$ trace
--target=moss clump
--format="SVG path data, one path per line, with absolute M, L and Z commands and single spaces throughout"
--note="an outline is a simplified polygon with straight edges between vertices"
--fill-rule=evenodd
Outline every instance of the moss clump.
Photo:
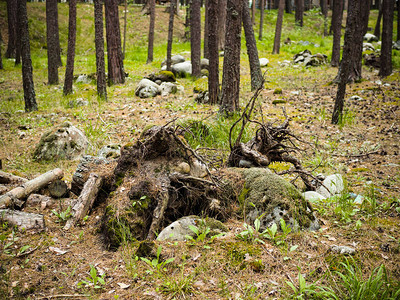
M 163 77 L 162 81 L 172 82 L 176 82 L 176 78 L 174 74 L 172 73 L 174 72 L 168 71 L 161 71 L 157 74 L 161 77 Z
M 204 77 L 199 79 L 194 82 L 194 87 L 193 91 L 196 93 L 206 92 L 208 89 L 208 78 L 207 78 Z
M 370 169 L 362 167 L 357 167 L 359 168 L 354 168 L 349 171 L 352 173 L 357 173 L 366 172 L 370 172 Z
M 282 88 L 276 88 L 273 93 L 274 94 L 282 94 Z
M 288 102 L 286 100 L 278 99 L 277 100 L 273 100 L 272 103 L 274 105 L 281 104 L 285 104 Z

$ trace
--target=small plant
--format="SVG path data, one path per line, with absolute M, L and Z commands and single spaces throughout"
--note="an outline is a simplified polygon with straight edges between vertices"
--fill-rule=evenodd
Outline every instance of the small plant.
M 286 281 L 286 284 L 291 288 L 293 292 L 292 299 L 339 299 L 331 288 L 314 283 L 308 284 L 302 274 L 299 271 L 298 277 L 299 285 L 297 288 L 292 282 Z
M 162 248 L 160 245 L 157 249 L 156 259 L 155 257 L 151 262 L 148 258 L 141 257 L 140 259 L 146 263 L 147 265 L 151 267 L 151 268 L 146 271 L 147 274 L 151 275 L 155 272 L 161 272 L 166 271 L 166 270 L 165 266 L 170 263 L 174 261 L 175 258 L 170 258 L 164 261 L 161 260 L 160 257 L 162 249 Z
M 166 277 L 160 288 L 161 292 L 169 296 L 169 299 L 173 299 L 176 297 L 185 299 L 185 296 L 190 294 L 194 292 L 193 284 L 194 278 L 195 277 L 191 274 L 188 275 L 184 274 L 184 270 L 182 267 L 182 271 L 178 278 L 174 278 L 170 276 L 166 276 Z
M 254 222 L 254 227 L 246 223 L 243 224 L 245 230 L 236 235 L 236 237 L 244 241 L 251 243 L 260 243 L 265 244 L 265 242 L 261 239 L 262 235 L 266 232 L 264 232 L 260 234 L 259 232 L 261 224 L 259 218 L 257 218 Z
M 104 287 L 106 283 L 105 280 L 105 274 L 98 276 L 95 266 L 91 265 L 90 266 L 90 277 L 87 277 L 86 280 L 83 280 L 78 283 L 78 288 L 80 288 L 83 286 L 88 287 L 92 287 L 95 289 L 100 289 Z
M 204 224 L 200 224 L 202 225 L 198 227 L 191 225 L 189 225 L 189 229 L 194 233 L 195 233 L 196 237 L 195 239 L 191 236 L 188 235 L 187 238 L 192 241 L 203 242 L 206 238 L 207 236 L 210 232 L 211 231 L 210 227 L 209 227 Z
M 56 222 L 63 223 L 64 223 L 72 216 L 71 212 L 71 208 L 69 205 L 66 210 L 59 213 L 55 210 L 52 210 L 52 213 L 59 218 L 58 219 Z

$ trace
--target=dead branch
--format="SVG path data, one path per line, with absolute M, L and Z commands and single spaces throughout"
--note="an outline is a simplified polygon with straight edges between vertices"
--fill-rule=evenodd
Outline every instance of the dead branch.
M 30 229 L 36 230 L 40 232 L 45 229 L 45 225 L 44 216 L 40 214 L 29 213 L 7 209 L 0 209 L 0 222 L 8 222 L 9 225 L 16 225 L 19 229 L 32 230 Z
M 28 179 L 24 178 L 11 174 L 1 171 L 0 172 L 0 184 L 4 184 L 17 183 L 19 184 L 24 183 L 28 181 Z

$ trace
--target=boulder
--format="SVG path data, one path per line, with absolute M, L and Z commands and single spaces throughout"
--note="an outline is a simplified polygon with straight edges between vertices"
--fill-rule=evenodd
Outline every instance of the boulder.
M 140 97 L 141 98 L 146 98 L 153 97 L 161 93 L 160 86 L 154 82 L 148 79 L 144 78 L 139 82 L 139 83 L 135 91 L 135 95 Z
M 205 58 L 202 58 L 200 63 L 201 69 L 205 69 L 208 70 L 209 64 L 209 59 Z
M 365 40 L 368 42 L 378 41 L 379 39 L 374 35 L 370 33 L 366 33 L 363 38 Z
M 181 55 L 173 55 L 171 58 L 171 63 L 172 65 L 180 63 L 185 62 L 185 58 Z M 166 60 L 164 60 L 161 65 L 161 67 L 166 66 Z
M 366 66 L 370 66 L 374 68 L 379 69 L 380 67 L 380 56 L 373 53 L 369 54 L 365 54 L 364 57 L 364 61 Z
M 65 122 L 63 125 L 43 134 L 38 145 L 37 145 L 33 155 L 36 160 L 53 161 L 65 159 L 66 160 L 76 160 L 80 159 L 86 150 L 89 144 L 87 139 L 83 133 L 69 122 Z
M 308 201 L 312 203 L 317 203 L 321 201 L 326 199 L 327 198 L 318 193 L 314 191 L 308 191 L 304 193 L 303 194 L 303 195 L 306 201 Z
M 112 145 L 108 145 L 104 146 L 98 151 L 97 156 L 101 158 L 115 158 L 113 159 L 120 157 L 120 152 L 121 146 L 117 144 L 110 144 Z
M 91 81 L 91 77 L 90 79 L 89 76 L 85 74 L 82 74 L 78 76 L 76 80 L 76 83 L 90 84 L 92 80 Z
M 375 51 L 375 47 L 370 43 L 363 43 L 363 52 L 366 51 Z
M 317 188 L 316 192 L 327 198 L 328 198 L 335 195 L 339 195 L 343 192 L 344 188 L 344 182 L 342 176 L 339 174 L 335 174 L 328 176 L 324 179 L 323 183 L 324 184 Z
M 161 82 L 176 82 L 176 80 L 175 76 L 172 72 L 164 70 L 157 73 L 153 73 L 148 75 L 146 78 L 151 80 L 152 81 L 157 83 L 157 85 L 159 81 L 161 85 Z
M 172 70 L 175 75 L 179 77 L 187 77 L 191 75 L 192 73 L 192 65 L 190 61 L 186 61 L 174 65 L 172 66 Z
M 77 98 L 77 99 L 69 101 L 68 107 L 73 108 L 87 106 L 89 105 L 89 101 L 88 101 L 83 98 Z
M 170 82 L 164 82 L 160 85 L 161 95 L 162 96 L 168 96 L 170 94 L 175 94 L 177 91 L 177 87 L 174 83 Z
M 398 42 L 393 43 L 393 49 L 398 50 L 400 50 L 400 40 L 396 41 Z
M 270 61 L 266 58 L 261 58 L 259 59 L 260 67 L 264 67 L 268 66 L 269 62 Z

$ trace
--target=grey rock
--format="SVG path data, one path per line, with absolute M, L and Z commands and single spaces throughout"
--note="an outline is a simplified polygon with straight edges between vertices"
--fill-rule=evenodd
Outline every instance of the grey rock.
M 97 156 L 103 158 L 115 158 L 113 159 L 120 157 L 121 153 L 120 148 L 121 150 L 121 146 L 117 144 L 110 144 L 112 145 L 108 145 L 104 146 L 98 151 Z
M 358 101 L 363 100 L 363 98 L 357 95 L 354 95 L 350 97 L 349 100 L 352 101 Z
M 199 103 L 206 104 L 210 103 L 209 102 L 209 95 L 208 91 L 203 91 L 199 92 L 196 96 L 195 101 Z
M 400 50 L 400 40 L 396 41 L 393 45 L 393 49 L 398 50 Z
M 363 43 L 363 51 L 375 51 L 375 47 L 370 43 Z
M 174 83 L 168 82 L 164 82 L 160 85 L 161 95 L 162 96 L 168 96 L 170 94 L 175 94 L 177 91 L 177 87 Z
M 69 101 L 69 105 L 67 105 L 71 108 L 87 106 L 89 105 L 89 101 L 88 101 L 83 98 L 77 98 L 77 99 Z
M 193 226 L 197 228 L 197 224 L 199 219 L 197 216 L 187 216 L 189 217 L 184 217 L 174 222 L 162 230 L 156 239 L 162 241 L 168 240 L 171 241 L 183 241 L 188 240 L 188 236 L 195 237 L 196 235 L 194 231 L 190 229 L 190 226 Z
M 368 42 L 378 41 L 379 39 L 374 35 L 370 33 L 366 33 L 363 38 L 365 40 Z
M 81 158 L 88 146 L 88 141 L 83 132 L 68 122 L 63 124 L 63 125 L 43 134 L 34 152 L 34 158 L 37 160 L 54 161 L 63 159 L 70 160 L 76 160 Z
M 185 58 L 181 55 L 173 55 L 171 58 L 171 63 L 172 65 L 180 63 L 185 62 Z M 166 60 L 164 60 L 161 65 L 161 67 L 166 66 Z
M 239 162 L 239 167 L 244 168 L 248 168 L 255 167 L 253 163 L 250 161 L 244 160 L 242 158 Z
M 340 254 L 345 254 L 349 255 L 354 254 L 356 250 L 354 248 L 346 246 L 340 246 L 334 245 L 330 247 L 331 251 Z
M 343 192 L 344 188 L 344 182 L 342 176 L 339 174 L 332 174 L 334 175 L 327 176 L 323 182 L 323 183 L 324 184 L 317 188 L 316 192 L 327 198 L 328 198 L 335 195 L 339 195 Z
M 269 62 L 270 61 L 266 58 L 261 58 L 259 59 L 260 67 L 264 67 L 268 66 Z
M 219 54 L 220 57 L 224 57 L 224 51 L 220 51 Z
M 200 63 L 201 69 L 207 69 L 208 71 L 209 63 L 209 59 L 205 58 L 202 58 Z
M 135 91 L 135 95 L 138 96 L 142 98 L 146 98 L 153 97 L 161 93 L 160 86 L 156 83 L 148 79 L 144 78 L 139 82 L 139 83 Z
M 186 61 L 173 65 L 172 67 L 172 71 L 176 76 L 185 77 L 190 76 L 192 73 L 192 65 L 190 61 Z
M 318 193 L 314 191 L 308 191 L 304 193 L 303 192 L 304 199 L 312 203 L 317 203 L 321 201 L 326 199 L 327 198 Z
M 91 79 L 85 74 L 81 74 L 81 76 L 80 74 L 76 80 L 76 83 L 80 83 L 87 84 L 91 83 Z
M 301 55 L 300 55 L 294 60 L 294 64 L 295 62 L 296 64 L 304 61 L 305 57 Z
M 282 67 L 286 67 L 290 66 L 291 62 L 289 60 L 285 60 L 281 62 L 278 64 Z

